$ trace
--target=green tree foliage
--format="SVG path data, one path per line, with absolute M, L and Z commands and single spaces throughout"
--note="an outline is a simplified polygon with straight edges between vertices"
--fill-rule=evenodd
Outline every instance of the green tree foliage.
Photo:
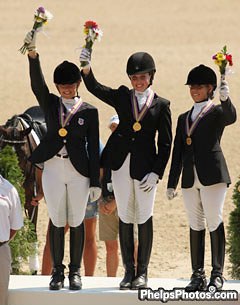
M 235 185 L 233 192 L 233 196 L 232 197 L 235 208 L 230 214 L 229 218 L 228 235 L 228 244 L 227 251 L 229 254 L 229 259 L 231 263 L 231 267 L 230 270 L 232 278 L 236 279 L 240 279 L 240 179 Z
M 34 230 L 34 226 L 26 216 L 24 218 L 24 227 L 17 232 L 14 238 L 10 241 L 10 245 L 12 256 L 12 274 L 22 274 L 21 266 L 23 262 L 27 262 L 28 256 L 34 254 L 36 250 L 33 245 L 37 240 L 36 234 Z M 7 145 L 0 152 L 0 174 L 11 183 L 14 185 L 18 192 L 21 202 L 23 211 L 24 210 L 25 194 L 23 187 L 24 177 L 22 172 L 18 164 L 18 158 L 12 147 Z

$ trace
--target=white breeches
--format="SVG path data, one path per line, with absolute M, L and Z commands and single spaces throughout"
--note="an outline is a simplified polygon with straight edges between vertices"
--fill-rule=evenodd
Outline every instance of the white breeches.
M 210 232 L 214 231 L 218 228 L 219 224 L 223 222 L 223 208 L 226 194 L 227 190 L 227 183 L 220 183 L 208 186 L 203 186 L 200 182 L 197 176 L 196 169 L 195 171 L 195 181 L 193 187 L 189 188 L 183 188 L 182 190 L 183 198 L 189 222 L 191 229 L 198 231 L 205 229 L 205 220 L 207 223 L 207 225 Z
M 146 222 L 153 214 L 154 202 L 156 193 L 157 185 L 148 193 L 143 191 L 139 188 L 140 181 L 130 178 L 130 155 L 129 153 L 120 169 L 112 172 L 112 180 L 119 218 L 125 223 L 133 223 L 142 224 Z
M 68 223 L 72 228 L 80 225 L 84 218 L 89 195 L 89 178 L 83 176 L 78 172 L 76 171 L 71 162 L 70 159 L 62 159 L 58 157 L 55 157 L 45 162 L 42 179 L 44 195 L 47 205 L 49 216 L 55 226 L 62 227 Z

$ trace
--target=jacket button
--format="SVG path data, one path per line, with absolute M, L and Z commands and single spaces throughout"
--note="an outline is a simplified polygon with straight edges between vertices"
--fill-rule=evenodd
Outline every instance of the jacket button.
M 132 141 L 135 141 L 135 138 L 132 138 Z
M 66 143 L 67 142 L 65 138 L 63 141 L 63 143 Z

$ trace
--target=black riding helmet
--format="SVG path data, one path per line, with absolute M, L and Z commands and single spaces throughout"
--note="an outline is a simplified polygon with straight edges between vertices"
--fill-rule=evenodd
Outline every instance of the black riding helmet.
M 150 83 L 152 84 L 152 79 L 153 81 L 154 74 L 156 71 L 156 69 L 154 61 L 151 55 L 145 52 L 138 52 L 131 55 L 128 60 L 127 63 L 126 71 L 129 76 L 131 75 L 143 73 L 150 73 L 151 77 L 151 79 Z
M 55 68 L 53 77 L 55 85 L 56 84 L 71 84 L 81 81 L 81 75 L 80 70 L 76 64 L 66 61 L 64 61 Z
M 202 64 L 194 68 L 190 71 L 188 75 L 186 84 L 184 85 L 213 85 L 214 89 L 215 90 L 217 86 L 217 77 L 215 72 L 210 68 Z

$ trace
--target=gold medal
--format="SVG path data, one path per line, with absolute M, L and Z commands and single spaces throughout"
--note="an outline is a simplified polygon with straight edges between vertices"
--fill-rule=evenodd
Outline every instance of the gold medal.
M 142 128 L 140 123 L 139 122 L 135 122 L 133 125 L 133 130 L 136 131 L 136 132 L 141 130 L 141 128 Z
M 187 137 L 186 139 L 186 143 L 187 145 L 191 145 L 192 144 L 192 140 L 191 137 Z
M 66 129 L 62 127 L 62 128 L 59 129 L 58 132 L 61 137 L 65 137 L 67 134 L 68 133 Z

